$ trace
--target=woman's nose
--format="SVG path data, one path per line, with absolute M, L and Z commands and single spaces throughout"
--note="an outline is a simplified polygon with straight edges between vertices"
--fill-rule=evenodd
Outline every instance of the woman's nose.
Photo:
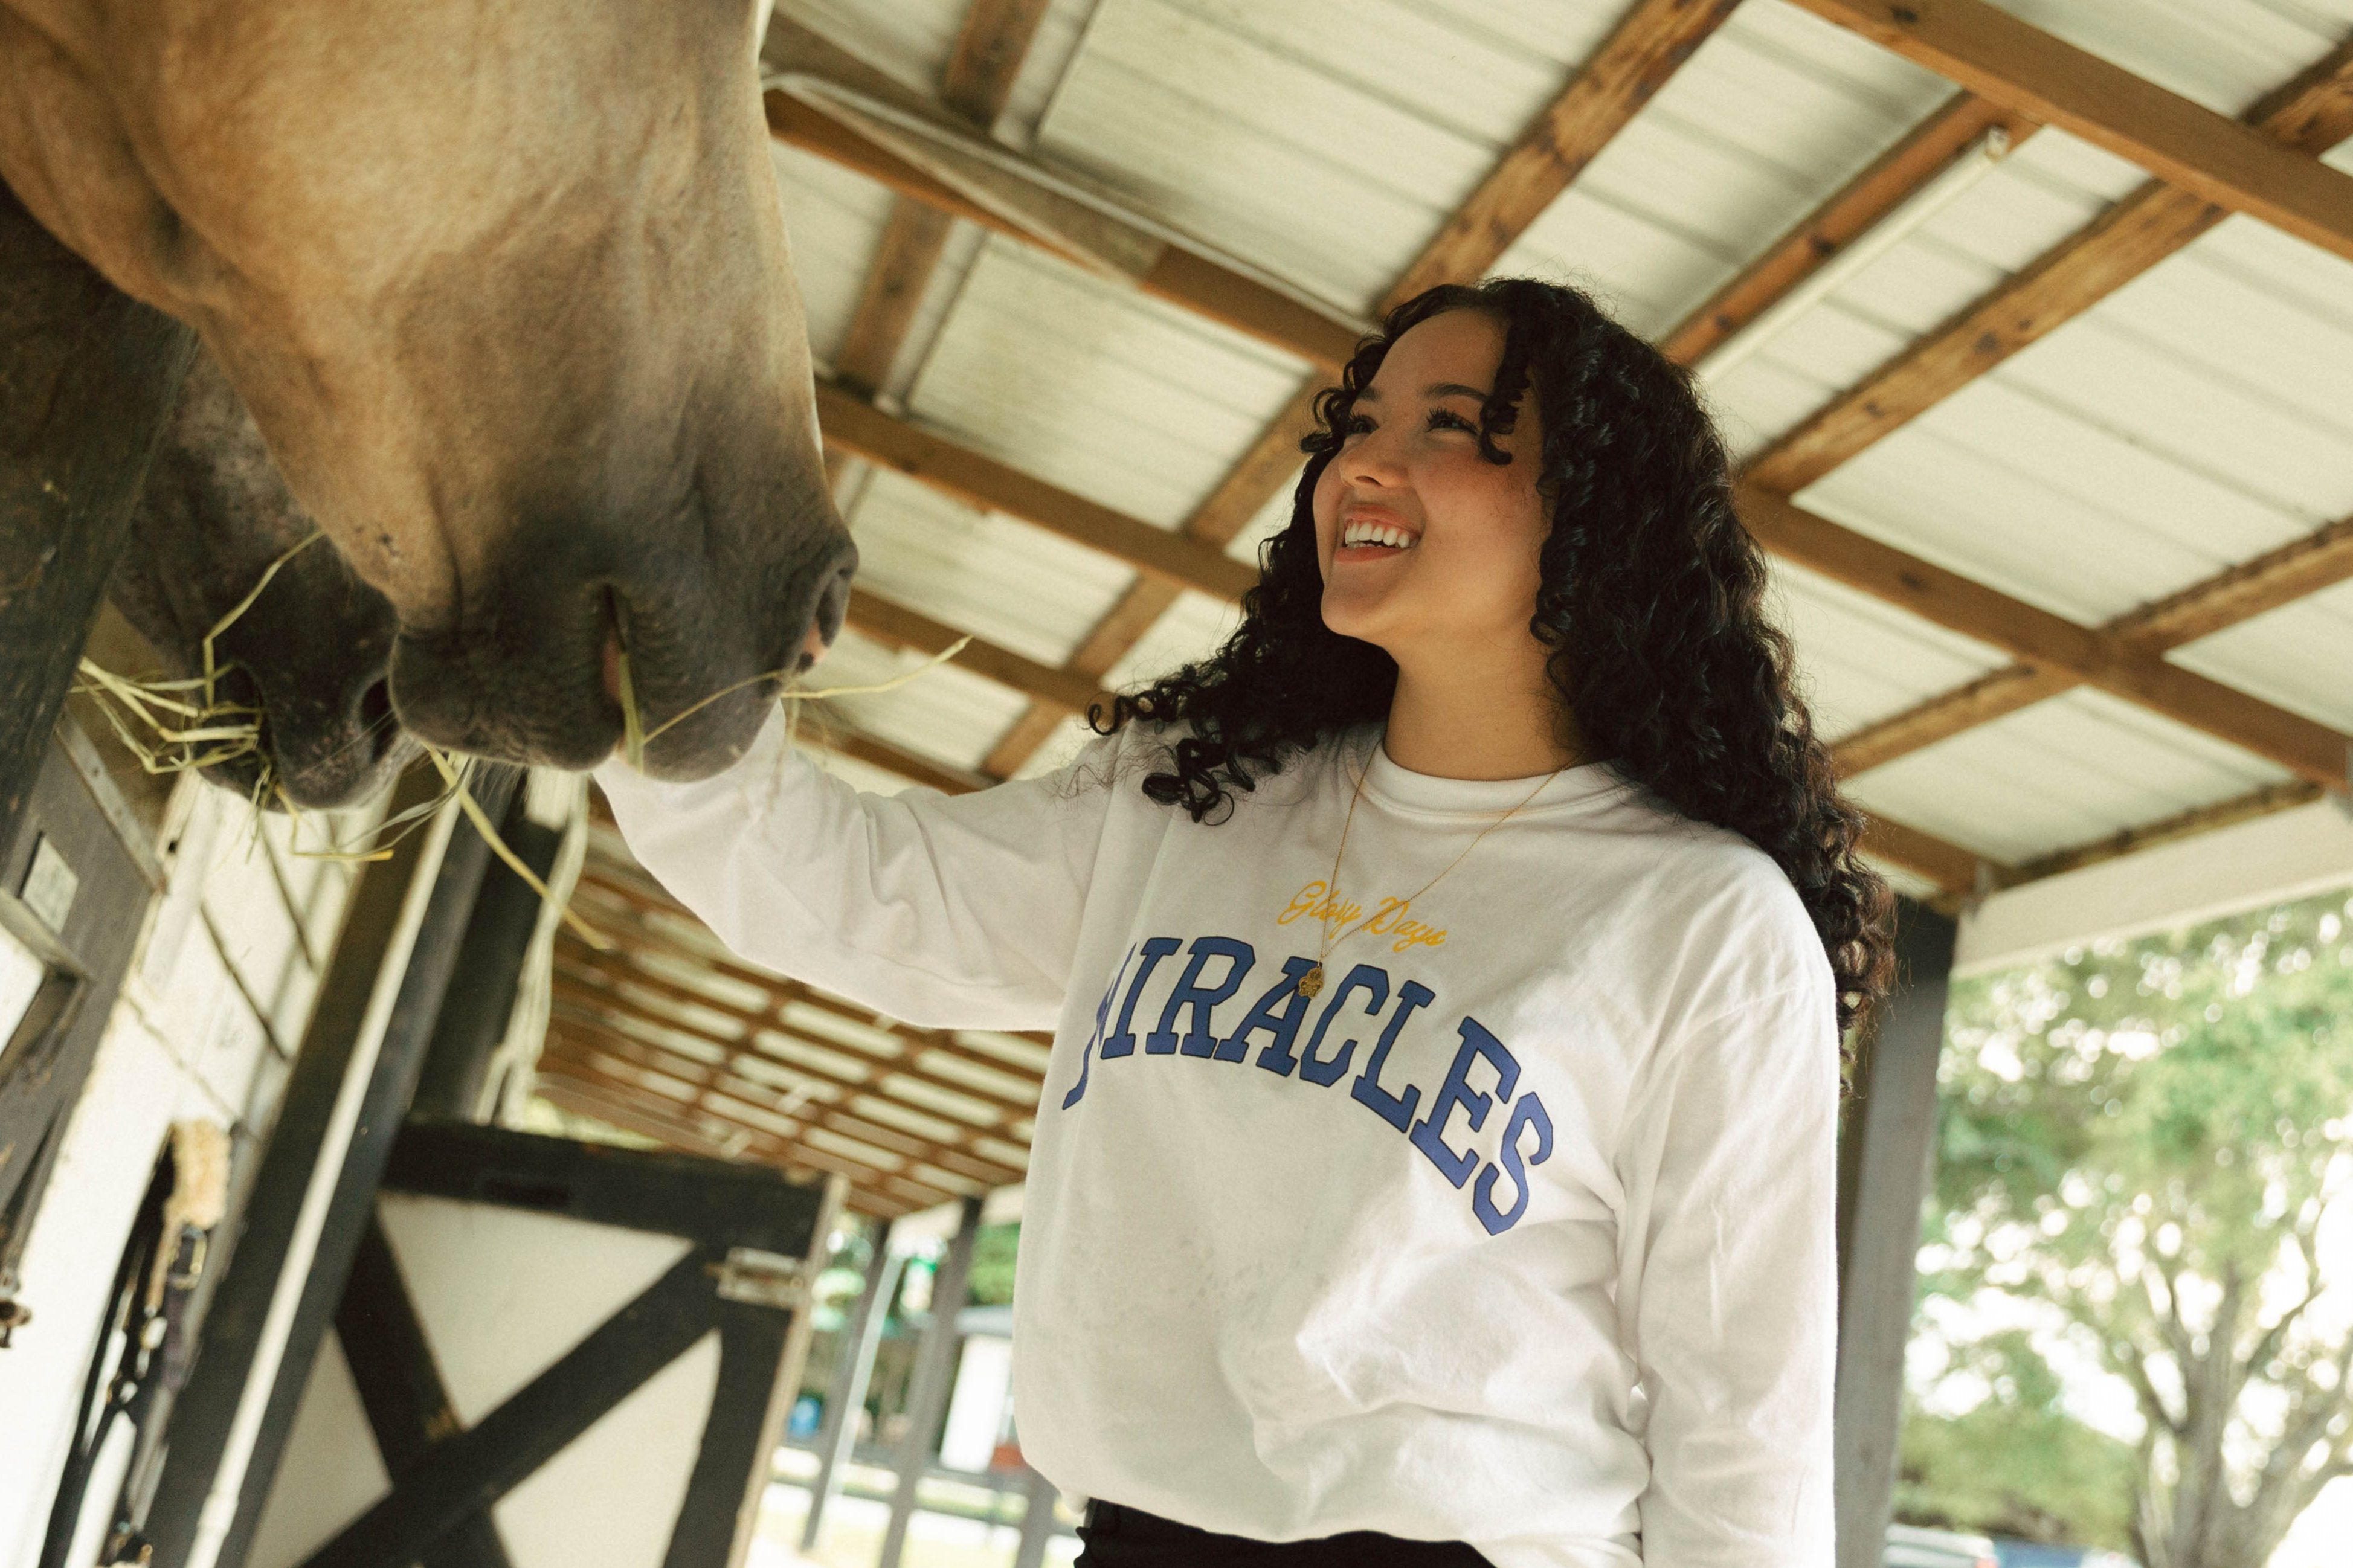
M 1343 450 L 1342 460 L 1342 476 L 1351 481 L 1393 488 L 1400 482 L 1402 469 L 1393 445 L 1387 440 L 1383 432 L 1374 431 Z

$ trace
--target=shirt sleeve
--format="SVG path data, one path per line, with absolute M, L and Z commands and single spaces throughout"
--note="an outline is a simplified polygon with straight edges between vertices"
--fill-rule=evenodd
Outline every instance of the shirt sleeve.
M 1640 1504 L 1645 1568 L 1817 1568 L 1832 1557 L 1832 1394 L 1835 1365 L 1835 1141 L 1840 1077 L 1835 1005 L 1825 968 L 1820 982 L 1767 996 L 1692 1027 L 1659 1058 L 1659 1070 L 1634 1104 L 1620 1151 L 1627 1199 L 1620 1300 L 1646 1403 L 1651 1479 Z
M 596 772 L 631 852 L 663 885 L 744 958 L 914 1024 L 1022 1030 L 1054 1026 L 1066 992 L 1093 864 L 1109 808 L 1113 740 L 1098 740 L 1063 772 L 952 797 L 923 788 L 892 796 L 861 793 L 825 772 L 790 742 L 777 717 L 737 763 L 711 779 L 685 784 L 651 781 L 616 757 Z

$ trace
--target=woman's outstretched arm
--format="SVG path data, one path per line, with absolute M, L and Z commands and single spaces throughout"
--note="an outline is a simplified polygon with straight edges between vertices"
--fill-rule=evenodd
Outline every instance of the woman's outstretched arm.
M 647 869 L 743 957 L 913 1023 L 1002 1028 L 1051 1028 L 1060 1014 L 1096 850 L 1109 806 L 1110 740 L 1093 742 L 1077 765 L 1086 781 L 1073 786 L 1069 771 L 953 797 L 921 790 L 892 796 L 861 794 L 789 745 L 781 720 L 772 720 L 743 760 L 715 777 L 689 784 L 653 782 L 614 758 L 596 772 L 628 846 Z

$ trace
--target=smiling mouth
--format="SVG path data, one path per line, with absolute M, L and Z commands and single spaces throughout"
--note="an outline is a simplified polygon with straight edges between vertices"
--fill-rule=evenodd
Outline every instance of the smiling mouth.
M 1368 519 L 1349 521 L 1343 529 L 1339 543 L 1341 549 L 1369 548 L 1401 552 L 1414 548 L 1418 543 L 1418 534 L 1401 527 Z

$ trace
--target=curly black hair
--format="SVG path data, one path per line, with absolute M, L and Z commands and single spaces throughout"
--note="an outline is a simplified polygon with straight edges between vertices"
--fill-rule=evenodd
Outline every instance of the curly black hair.
M 1339 731 L 1387 715 L 1398 670 L 1388 652 L 1326 627 L 1311 498 L 1322 472 L 1340 449 L 1354 404 L 1401 334 L 1442 311 L 1478 310 L 1503 326 L 1506 342 L 1481 416 L 1481 450 L 1490 462 L 1511 462 L 1493 437 L 1511 431 L 1530 388 L 1543 426 L 1538 491 L 1551 513 L 1531 632 L 1551 649 L 1546 668 L 1586 755 L 1613 766 L 1685 816 L 1735 830 L 1769 855 L 1795 886 L 1823 942 L 1838 985 L 1842 1029 L 1886 992 L 1893 968 L 1888 886 L 1857 854 L 1863 818 L 1840 797 L 1829 755 L 1795 687 L 1789 641 L 1765 616 L 1766 562 L 1735 511 L 1727 453 L 1688 375 L 1573 287 L 1530 279 L 1435 287 L 1399 306 L 1357 346 L 1337 385 L 1320 392 L 1289 525 L 1263 548 L 1261 582 L 1244 597 L 1242 624 L 1217 653 L 1089 715 L 1096 731 L 1110 734 L 1134 721 L 1189 726 L 1142 790 L 1202 821 L 1229 815 L 1233 795 Z

